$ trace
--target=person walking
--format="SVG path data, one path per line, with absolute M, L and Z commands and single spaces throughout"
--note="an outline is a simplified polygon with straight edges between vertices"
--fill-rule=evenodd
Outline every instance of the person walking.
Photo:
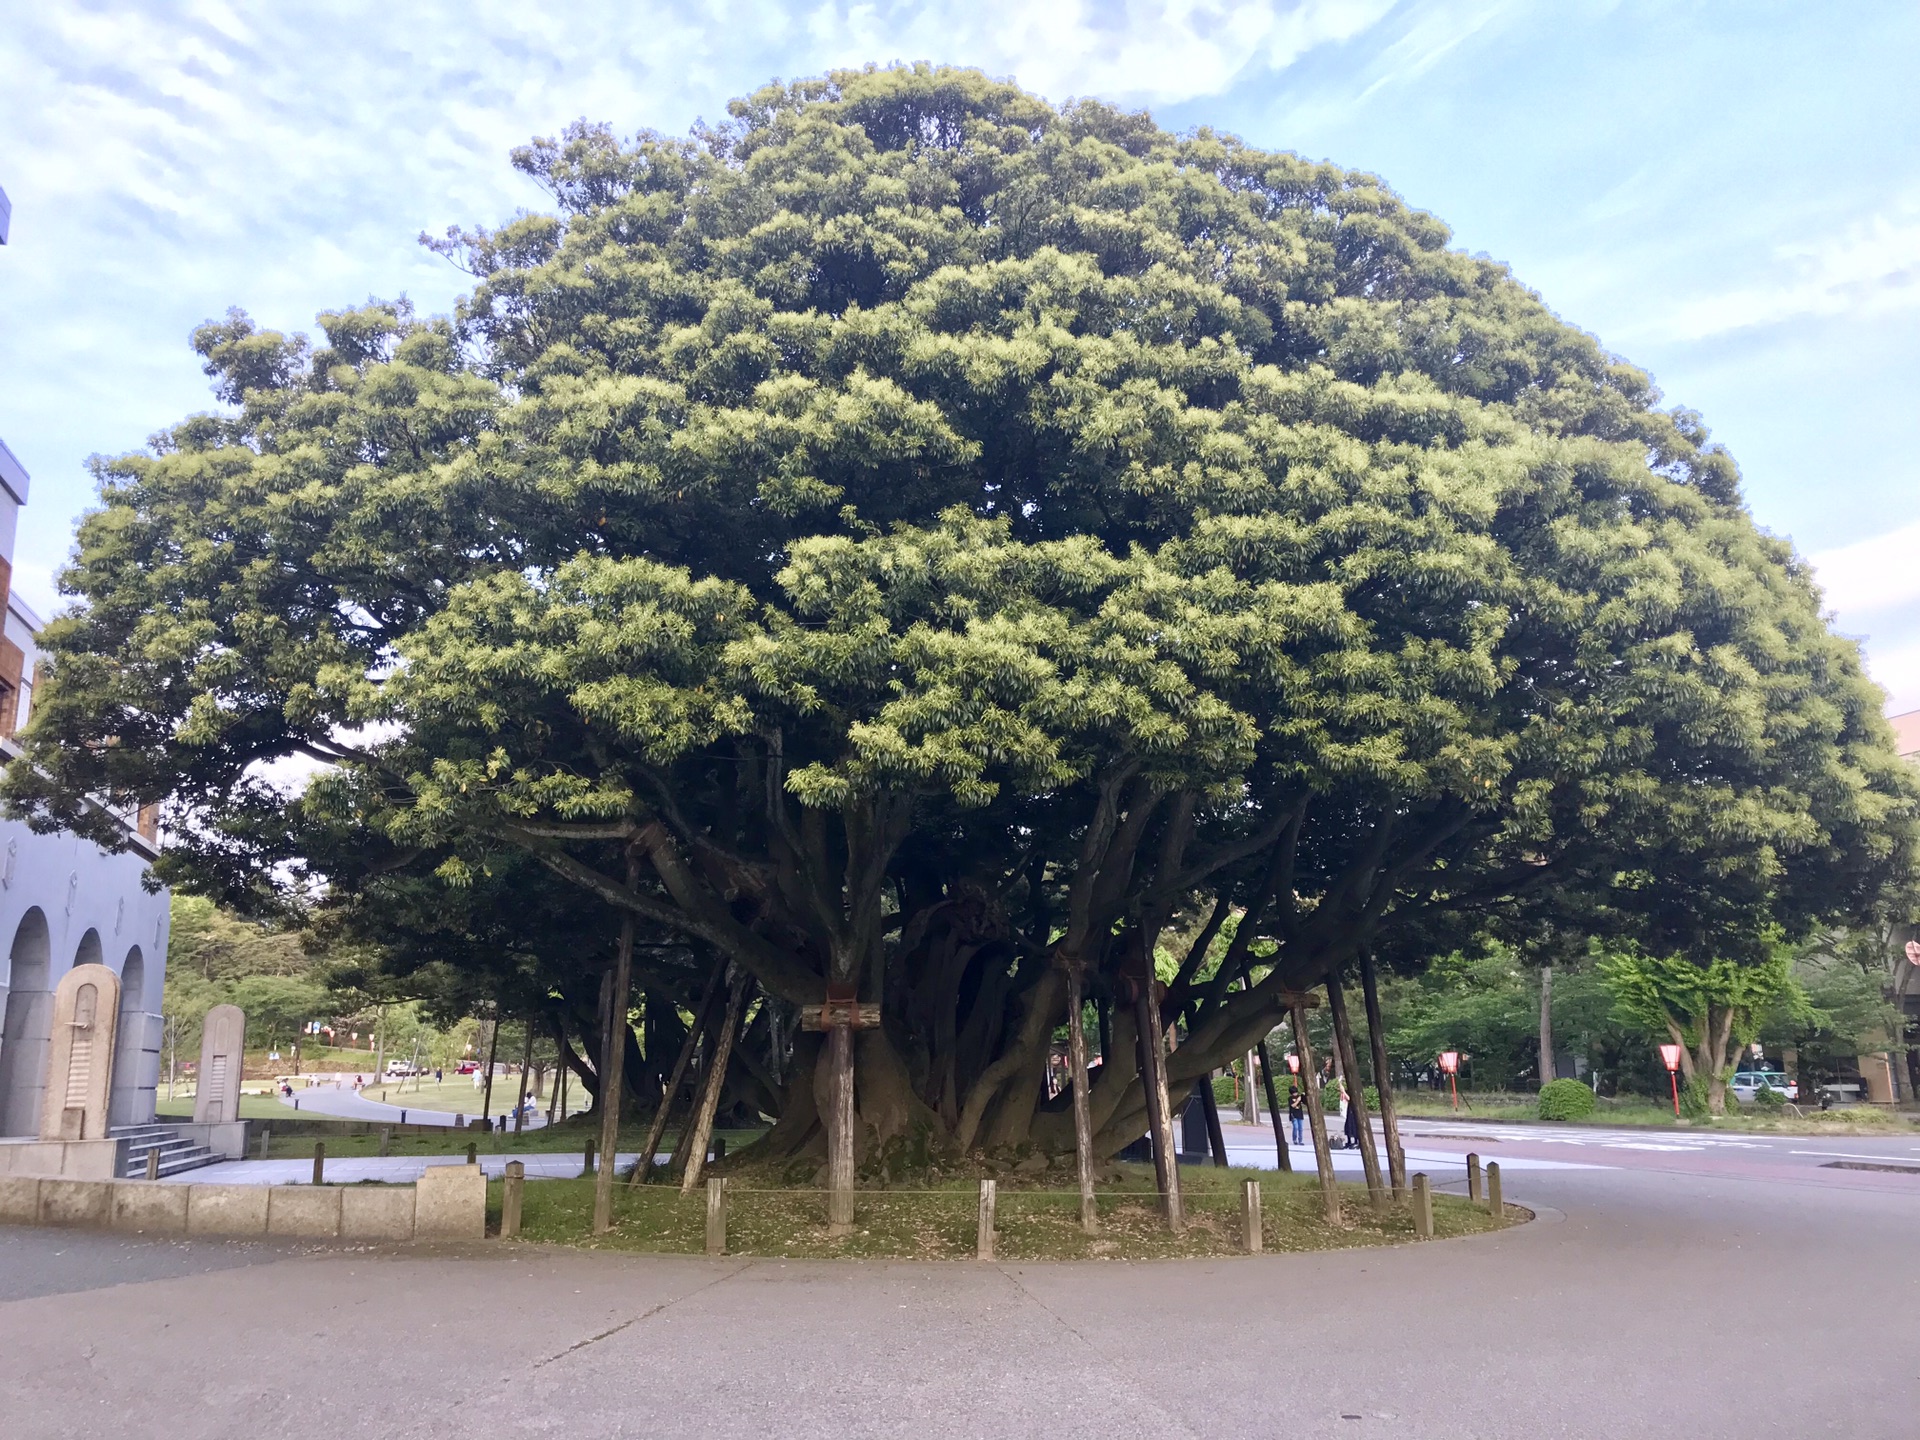
M 1303 1092 L 1298 1082 L 1290 1084 L 1287 1109 L 1292 1131 L 1292 1145 L 1299 1146 L 1305 1143 L 1303 1131 L 1306 1114 Z
M 1345 1136 L 1345 1149 L 1359 1149 L 1362 1142 L 1360 1122 L 1360 1108 L 1351 1102 L 1342 1085 L 1342 1097 L 1345 1108 L 1344 1132 Z

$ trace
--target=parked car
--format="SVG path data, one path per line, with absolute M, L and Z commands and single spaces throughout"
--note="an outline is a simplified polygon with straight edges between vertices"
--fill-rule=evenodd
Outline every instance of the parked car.
M 390 1078 L 398 1078 L 411 1077 L 418 1073 L 409 1060 L 393 1060 L 388 1062 L 385 1073 Z
M 478 1061 L 466 1060 L 460 1062 L 456 1068 L 456 1073 L 463 1076 L 475 1073 L 480 1069 Z
M 1789 1101 L 1798 1100 L 1798 1086 L 1782 1072 L 1772 1071 L 1742 1071 L 1736 1073 L 1731 1082 L 1731 1088 L 1736 1098 L 1743 1102 L 1751 1102 L 1761 1088 L 1769 1088 L 1781 1094 Z

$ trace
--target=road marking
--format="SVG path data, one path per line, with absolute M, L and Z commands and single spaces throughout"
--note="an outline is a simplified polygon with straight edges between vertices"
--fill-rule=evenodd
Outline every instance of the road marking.
M 1856 1152 L 1836 1152 L 1796 1150 L 1788 1152 L 1793 1155 L 1883 1161 L 1890 1158 L 1885 1154 L 1863 1154 Z

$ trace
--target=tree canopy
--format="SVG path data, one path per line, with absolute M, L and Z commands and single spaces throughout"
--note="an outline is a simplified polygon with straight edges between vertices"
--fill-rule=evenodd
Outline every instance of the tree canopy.
M 745 968 L 775 1005 L 815 1004 L 835 985 L 882 1006 L 859 1048 L 861 1121 L 878 1138 L 926 1128 L 959 1145 L 1062 1141 L 1065 1103 L 1041 1083 L 1072 963 L 1113 1022 L 1092 1108 L 1105 1147 L 1138 1136 L 1144 1104 L 1125 993 L 1176 922 L 1192 935 L 1161 1010 L 1189 1027 L 1170 1069 L 1178 1085 L 1242 1051 L 1284 1013 L 1284 993 L 1334 975 L 1365 946 L 1404 967 L 1488 933 L 1550 922 L 1676 957 L 1760 958 L 1773 936 L 1862 912 L 1910 864 L 1916 800 L 1853 644 L 1830 633 L 1808 568 L 1746 512 L 1733 459 L 1632 369 L 1372 177 L 1085 101 L 1061 109 L 976 72 L 915 65 L 765 87 L 686 139 L 581 123 L 513 154 L 553 208 L 431 242 L 476 279 L 451 317 L 382 301 L 319 316 L 324 343 L 259 328 L 237 310 L 193 337 L 222 404 L 97 467 L 101 493 L 63 583 L 77 603 L 42 638 L 52 668 L 7 787 L 17 812 L 111 837 L 83 802 L 102 791 L 165 804 L 168 878 L 235 899 L 320 880 L 342 904 L 445 893 L 536 866 L 582 909 L 581 935 L 626 912 L 652 941 Z M 796 1045 L 773 1144 L 800 1145 L 815 1131 L 811 1037 Z M 297 755 L 322 767 L 298 797 L 269 785 L 261 766 Z M 596 976 L 605 954 L 554 957 L 542 983 Z

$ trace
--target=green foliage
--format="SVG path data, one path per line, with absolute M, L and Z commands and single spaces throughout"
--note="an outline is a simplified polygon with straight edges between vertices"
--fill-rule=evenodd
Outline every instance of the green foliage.
M 1542 1086 L 1538 1095 L 1538 1115 L 1541 1120 L 1574 1121 L 1586 1118 L 1595 1112 L 1596 1102 L 1592 1090 L 1584 1083 L 1570 1078 L 1553 1080 Z
M 1683 1118 L 1696 1121 L 1709 1119 L 1712 1113 L 1710 1088 L 1705 1076 L 1696 1075 L 1679 1086 L 1680 1111 Z
M 556 209 L 446 240 L 477 286 L 446 320 L 384 302 L 320 316 L 324 344 L 260 329 L 236 311 L 193 337 L 224 408 L 165 430 L 150 452 L 99 461 L 100 498 L 62 583 L 79 603 L 42 637 L 51 669 L 5 789 L 17 814 L 114 840 L 86 797 L 104 792 L 167 803 L 167 877 L 254 907 L 301 904 L 315 881 L 421 994 L 492 990 L 589 1017 L 612 906 L 637 919 L 661 990 L 677 1005 L 718 956 L 790 1006 L 857 978 L 896 1011 L 872 1043 L 901 1050 L 890 1120 L 1009 1140 L 1064 1126 L 1032 1083 L 1065 995 L 1050 951 L 1081 959 L 1104 994 L 1131 953 L 1156 960 L 1193 1032 L 1169 1078 L 1182 1085 L 1240 1052 L 1363 943 L 1400 968 L 1551 920 L 1669 955 L 1758 957 L 1773 934 L 1860 912 L 1910 865 L 1917 795 L 1851 644 L 1828 631 L 1807 569 L 1745 513 L 1732 460 L 1650 383 L 1373 178 L 1086 102 L 1061 109 L 971 70 L 855 70 L 755 92 L 686 141 L 583 124 L 514 154 Z M 1173 916 L 1218 902 L 1261 917 L 1192 969 L 1159 939 Z M 1428 1032 L 1444 1020 L 1519 1054 L 1504 1011 L 1466 997 L 1429 1006 Z M 297 754 L 330 767 L 292 800 L 259 779 L 260 763 Z M 478 944 L 572 909 L 562 943 Z
M 1760 1109 L 1770 1111 L 1779 1111 L 1788 1103 L 1785 1093 L 1768 1085 L 1763 1085 L 1754 1093 L 1754 1101 Z
M 223 1003 L 237 1004 L 246 1012 L 250 1046 L 286 1044 L 308 1020 L 330 1018 L 330 995 L 298 933 L 235 917 L 204 898 L 176 894 L 171 901 L 171 923 L 162 1012 L 174 1028 L 175 1052 L 190 1057 L 197 1055 L 201 1023 L 208 1009 Z

